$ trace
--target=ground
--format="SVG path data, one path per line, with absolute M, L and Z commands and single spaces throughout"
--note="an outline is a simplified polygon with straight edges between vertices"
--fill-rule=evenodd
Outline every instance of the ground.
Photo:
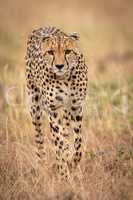
M 0 200 L 28 200 L 32 199 L 39 200 L 90 200 L 128 200 L 133 199 L 133 192 L 132 188 L 133 182 L 133 61 L 132 50 L 133 42 L 132 33 L 133 31 L 130 25 L 131 18 L 130 17 L 131 5 L 128 14 L 124 19 L 119 17 L 119 13 L 112 9 L 113 14 L 107 12 L 100 11 L 99 6 L 96 1 L 95 5 L 87 7 L 75 6 L 66 5 L 66 9 L 63 13 L 61 5 L 52 5 L 52 15 L 48 15 L 42 10 L 50 8 L 51 4 L 34 3 L 29 14 L 23 3 L 13 5 L 5 1 L 3 5 L 0 29 L 0 110 Z M 27 33 L 31 31 L 33 27 L 39 27 L 49 23 L 60 26 L 66 31 L 75 31 L 80 33 L 80 38 L 81 46 L 84 52 L 89 70 L 88 76 L 89 80 L 88 92 L 84 108 L 84 126 L 83 130 L 84 144 L 84 155 L 79 167 L 75 173 L 73 179 L 69 184 L 64 182 L 56 181 L 56 177 L 54 169 L 55 157 L 52 147 L 50 134 L 46 119 L 44 119 L 44 126 L 47 130 L 47 143 L 46 141 L 48 155 L 47 162 L 44 168 L 40 168 L 41 172 L 38 176 L 37 168 L 35 159 L 34 136 L 34 130 L 31 123 L 30 117 L 27 111 L 25 99 L 25 66 L 24 59 Z M 21 6 L 22 12 L 18 14 L 18 10 Z M 79 18 L 80 8 L 82 14 Z M 39 16 L 35 19 L 35 13 Z M 62 19 L 59 18 L 62 13 Z M 6 7 L 6 14 L 4 11 Z M 59 13 L 57 11 L 61 9 Z

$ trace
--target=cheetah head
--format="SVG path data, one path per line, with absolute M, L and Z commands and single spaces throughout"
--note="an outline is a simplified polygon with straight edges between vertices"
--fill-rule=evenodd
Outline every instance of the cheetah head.
M 77 53 L 79 50 L 78 46 L 77 41 L 79 38 L 77 34 L 75 33 L 74 33 L 67 35 L 61 32 L 56 35 L 51 36 L 44 38 L 42 45 L 43 54 L 46 62 L 51 71 L 59 77 L 63 76 L 67 73 L 71 71 L 77 64 L 78 60 L 77 57 Z

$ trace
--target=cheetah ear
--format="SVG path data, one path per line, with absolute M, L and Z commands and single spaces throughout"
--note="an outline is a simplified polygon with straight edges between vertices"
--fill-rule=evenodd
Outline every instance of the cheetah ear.
M 77 40 L 79 40 L 79 34 L 76 32 L 72 32 L 74 33 L 70 33 L 69 36 L 74 39 Z

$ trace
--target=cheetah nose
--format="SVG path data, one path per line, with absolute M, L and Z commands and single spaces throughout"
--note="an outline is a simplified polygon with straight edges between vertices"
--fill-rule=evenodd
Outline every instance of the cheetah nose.
M 56 67 L 60 70 L 65 66 L 62 64 L 57 64 Z

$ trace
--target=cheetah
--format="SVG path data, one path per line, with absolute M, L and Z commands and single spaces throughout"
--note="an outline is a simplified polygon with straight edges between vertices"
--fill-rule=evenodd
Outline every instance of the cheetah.
M 45 112 L 48 118 L 49 125 L 53 140 L 56 157 L 58 174 L 67 179 L 73 168 L 74 170 L 82 158 L 82 127 L 83 105 L 86 96 L 87 80 L 87 67 L 83 55 L 80 50 L 78 44 L 79 37 L 77 33 L 68 34 L 58 28 L 48 26 L 50 27 L 42 27 L 31 32 L 28 37 L 26 59 L 26 85 L 29 102 L 29 109 L 33 125 L 35 128 L 35 143 L 36 141 L 38 159 L 43 160 L 45 157 L 46 151 L 44 141 L 45 143 L 45 134 L 42 129 L 43 119 L 43 115 Z

